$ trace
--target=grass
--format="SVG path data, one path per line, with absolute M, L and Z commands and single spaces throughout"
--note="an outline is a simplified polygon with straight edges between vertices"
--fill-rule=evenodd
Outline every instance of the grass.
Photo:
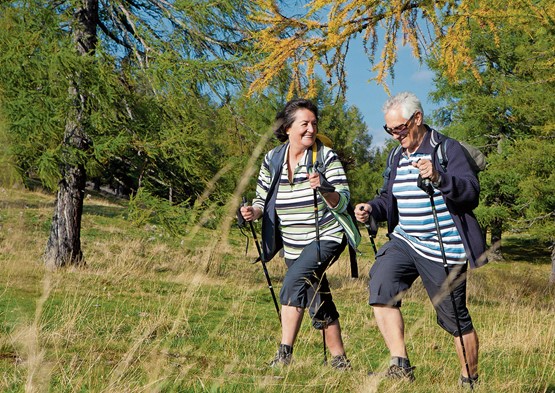
M 328 274 L 341 319 L 346 348 L 354 369 L 340 374 L 323 365 L 321 336 L 311 328 L 308 317 L 303 321 L 292 366 L 281 371 L 265 368 L 278 346 L 280 327 L 260 264 L 250 265 L 257 251 L 252 242 L 245 257 L 245 238 L 233 227 L 224 242 L 220 232 L 201 229 L 183 238 L 172 237 L 156 226 L 134 227 L 126 218 L 126 207 L 95 197 L 86 198 L 83 220 L 82 244 L 87 267 L 48 272 L 39 261 L 46 242 L 53 203 L 51 195 L 14 189 L 0 189 L 0 391 L 5 392 L 396 392 L 454 392 L 459 371 L 452 338 L 439 328 L 432 308 L 419 281 L 406 296 L 403 307 L 408 349 L 416 368 L 416 382 L 410 384 L 367 377 L 368 370 L 384 370 L 389 356 L 367 302 L 367 275 L 373 256 L 369 243 L 364 241 L 359 265 L 360 279 L 350 279 L 347 257 L 342 257 Z M 480 339 L 480 385 L 475 392 L 555 392 L 555 289 L 549 286 L 549 254 L 527 237 L 507 237 L 504 246 L 505 259 L 469 273 L 469 305 Z M 275 287 L 278 292 L 285 269 L 280 259 L 267 264 Z M 378 245 L 386 240 L 379 236 Z

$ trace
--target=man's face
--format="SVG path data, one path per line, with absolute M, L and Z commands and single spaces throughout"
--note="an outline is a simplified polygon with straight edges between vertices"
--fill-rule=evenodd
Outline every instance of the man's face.
M 421 112 L 416 112 L 406 119 L 399 108 L 393 108 L 385 114 L 385 121 L 386 123 L 384 127 L 388 133 L 400 143 L 402 147 L 409 150 L 409 152 L 414 152 L 418 146 L 420 142 L 417 137 L 418 131 L 418 126 L 421 121 Z

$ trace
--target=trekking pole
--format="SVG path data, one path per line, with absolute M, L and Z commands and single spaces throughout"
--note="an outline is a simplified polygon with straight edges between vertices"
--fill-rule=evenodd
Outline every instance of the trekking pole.
M 429 179 L 424 179 L 419 175 L 417 182 L 417 186 L 429 195 L 433 216 L 441 252 L 444 267 L 446 275 L 446 280 L 449 280 L 449 270 L 445 251 L 439 224 L 434 198 L 434 189 Z M 456 320 L 457 330 L 459 337 L 463 356 L 468 377 L 471 378 L 470 370 L 467 359 L 463 336 L 458 313 L 456 306 L 455 298 L 449 282 L 447 282 L 449 288 L 450 296 Z M 472 383 L 470 386 L 472 391 L 473 388 Z
M 370 240 L 375 256 L 376 256 L 377 252 L 376 244 L 374 239 L 377 234 L 378 229 L 376 225 L 375 224 L 375 220 L 373 220 L 370 215 L 369 218 L 364 224 L 367 230 Z M 359 210 L 362 211 L 364 210 L 364 206 L 360 206 Z
M 322 261 L 321 260 L 320 239 L 319 228 L 318 205 L 318 200 L 317 189 L 313 189 L 313 203 L 315 219 L 316 242 L 317 258 L 317 265 L 321 265 Z M 327 364 L 326 340 L 325 333 L 326 324 L 324 321 L 324 325 L 322 328 L 323 348 L 324 360 L 323 364 Z M 318 161 L 315 164 L 315 172 L 318 165 Z
M 269 290 L 270 290 L 274 305 L 277 313 L 278 319 L 281 326 L 281 316 L 280 311 L 276 297 L 266 265 L 266 264 L 262 258 L 262 252 L 252 221 L 249 221 L 251 232 L 259 255 L 257 259 L 253 263 L 260 261 L 265 275 Z M 240 223 L 245 221 L 239 211 L 238 213 L 238 219 L 239 223 Z M 247 206 L 247 201 L 243 195 L 242 202 L 242 206 Z

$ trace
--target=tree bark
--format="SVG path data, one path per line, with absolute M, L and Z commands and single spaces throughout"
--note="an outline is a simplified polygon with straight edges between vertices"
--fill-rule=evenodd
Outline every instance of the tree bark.
M 50 268 L 55 268 L 67 265 L 77 265 L 84 264 L 81 247 L 80 237 L 81 221 L 83 206 L 83 201 L 86 177 L 85 171 L 82 165 L 72 166 L 68 166 L 64 174 L 64 179 L 60 182 L 55 204 L 55 209 L 52 221 L 49 238 L 47 244 L 44 256 L 45 264 Z
M 499 219 L 495 219 L 491 224 L 491 245 L 494 251 L 490 256 L 490 258 L 495 260 L 499 260 L 503 259 L 501 244 L 503 222 Z
M 551 251 L 552 249 L 551 256 L 551 273 L 549 282 L 551 285 L 555 285 L 555 242 L 553 242 L 552 244 Z
M 86 176 L 84 164 L 81 159 L 76 156 L 75 151 L 86 151 L 90 145 L 86 132 L 86 126 L 88 114 L 86 89 L 81 86 L 80 72 L 76 71 L 73 76 L 68 93 L 73 104 L 68 113 L 65 126 L 61 169 L 62 179 L 60 180 L 50 232 L 44 255 L 44 261 L 47 267 L 55 268 L 67 265 L 79 265 L 84 263 L 81 247 L 80 234 Z M 94 56 L 97 40 L 96 30 L 98 25 L 98 0 L 82 0 L 75 10 L 72 27 L 72 36 L 77 52 L 81 56 Z

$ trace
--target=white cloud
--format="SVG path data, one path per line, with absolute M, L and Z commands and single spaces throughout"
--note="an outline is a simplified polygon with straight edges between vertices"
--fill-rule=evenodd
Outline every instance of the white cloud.
M 421 70 L 412 74 L 410 78 L 410 80 L 415 82 L 422 83 L 431 83 L 433 82 L 434 72 L 430 70 Z

